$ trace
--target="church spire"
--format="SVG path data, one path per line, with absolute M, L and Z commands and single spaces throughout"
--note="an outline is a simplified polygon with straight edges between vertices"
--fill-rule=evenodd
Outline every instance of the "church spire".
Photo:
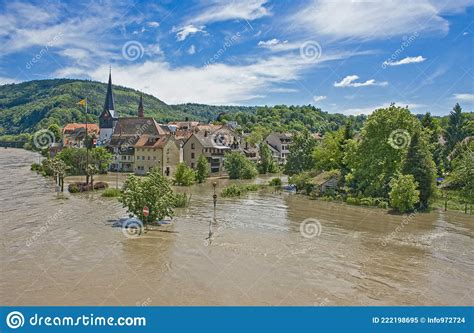
M 111 69 L 110 67 L 109 74 L 108 84 L 106 98 L 104 106 L 104 111 L 109 111 L 114 119 L 115 117 L 115 111 L 113 93 L 112 88 Z
M 142 95 L 141 93 L 140 98 L 138 109 L 138 116 L 139 118 L 143 118 L 144 116 L 144 111 Z

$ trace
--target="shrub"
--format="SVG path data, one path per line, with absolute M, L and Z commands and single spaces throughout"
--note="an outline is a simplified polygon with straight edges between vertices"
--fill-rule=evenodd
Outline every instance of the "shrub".
M 289 182 L 290 184 L 294 184 L 296 187 L 297 191 L 305 191 L 308 195 L 311 191 L 313 186 L 309 183 L 313 175 L 309 172 L 301 172 L 290 177 Z
M 242 185 L 232 184 L 228 186 L 220 193 L 224 197 L 234 197 L 242 195 L 246 193 L 246 192 L 257 191 L 261 188 L 258 184 L 248 184 Z
M 391 206 L 397 210 L 402 213 L 412 210 L 419 201 L 419 192 L 417 189 L 418 183 L 414 179 L 413 175 L 403 175 L 399 174 L 390 181 L 390 187 L 391 189 L 389 194 L 390 198 L 390 202 Z
M 270 186 L 281 186 L 282 184 L 282 182 L 280 178 L 274 178 L 270 180 L 269 183 Z
M 384 209 L 388 209 L 389 205 L 390 204 L 386 201 L 381 201 L 376 205 L 380 208 Z
M 68 189 L 70 193 L 77 193 L 79 192 L 79 188 L 77 184 L 70 184 Z
M 175 185 L 184 186 L 189 186 L 193 184 L 194 184 L 196 178 L 196 174 L 194 170 L 190 168 L 183 162 L 181 162 L 178 166 L 176 171 L 174 180 L 173 181 Z
M 360 205 L 367 206 L 372 206 L 373 204 L 373 199 L 370 197 L 365 197 L 361 199 L 360 200 Z
M 230 186 L 225 187 L 221 193 L 222 196 L 225 197 L 233 197 L 240 196 L 242 193 L 242 188 L 235 184 L 228 185 Z
M 354 205 L 360 205 L 360 202 L 358 198 L 354 197 L 347 197 L 346 202 L 347 204 Z
M 199 184 L 200 183 L 204 182 L 207 177 L 209 176 L 210 172 L 210 166 L 207 159 L 204 155 L 201 154 L 198 159 L 196 169 L 196 180 Z
M 33 163 L 31 166 L 30 170 L 32 171 L 36 171 L 38 172 L 42 170 L 42 169 L 41 165 L 37 163 Z
M 188 198 L 186 194 L 187 193 L 176 193 L 174 199 L 174 207 L 177 208 L 182 208 L 187 206 Z
M 241 185 L 242 188 L 246 191 L 258 191 L 260 188 L 261 187 L 257 184 L 248 184 L 244 185 Z
M 251 179 L 255 178 L 258 173 L 256 168 L 252 162 L 247 159 L 244 155 L 239 152 L 230 152 L 225 155 L 225 159 L 224 163 L 225 167 L 230 179 Z
M 104 192 L 100 195 L 103 197 L 119 197 L 121 193 L 120 189 L 112 188 L 108 188 L 104 190 Z

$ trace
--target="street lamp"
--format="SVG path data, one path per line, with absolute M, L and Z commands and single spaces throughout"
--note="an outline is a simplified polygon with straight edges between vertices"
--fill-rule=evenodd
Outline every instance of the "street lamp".
M 215 182 L 213 182 L 213 195 L 214 211 L 216 208 L 217 198 L 216 189 L 217 183 Z

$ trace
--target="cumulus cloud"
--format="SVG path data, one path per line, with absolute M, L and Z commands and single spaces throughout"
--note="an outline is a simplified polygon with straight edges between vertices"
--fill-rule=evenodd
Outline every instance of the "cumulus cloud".
M 328 96 L 324 96 L 320 95 L 322 96 L 314 96 L 313 98 L 314 102 L 319 102 L 326 99 L 327 97 Z
M 385 86 L 389 83 L 385 81 L 381 82 L 376 82 L 375 79 L 371 79 L 364 82 L 354 82 L 359 79 L 359 76 L 355 75 L 349 75 L 344 78 L 339 82 L 334 82 L 334 87 L 353 87 L 374 86 Z
M 349 58 L 358 53 L 343 53 L 325 54 L 314 62 L 309 63 L 297 54 L 289 54 L 264 58 L 260 57 L 250 59 L 244 64 L 232 64 L 215 63 L 204 66 L 187 66 L 175 67 L 163 59 L 148 61 L 141 63 L 127 63 L 113 67 L 113 77 L 114 83 L 149 93 L 163 100 L 167 103 L 179 103 L 192 102 L 210 104 L 237 104 L 263 97 L 262 91 L 274 91 L 273 89 L 281 88 L 281 84 L 293 82 L 300 79 L 311 67 L 315 67 L 331 61 Z M 104 64 L 93 69 L 77 67 L 61 69 L 54 74 L 60 77 L 86 76 L 99 81 L 106 81 L 108 74 L 108 66 Z
M 442 6 L 434 1 L 425 0 L 411 1 L 404 1 L 402 6 L 398 1 L 353 1 L 311 0 L 304 7 L 289 18 L 290 23 L 294 28 L 321 35 L 329 36 L 335 39 L 343 39 L 352 38 L 365 40 L 380 39 L 423 31 L 446 33 L 449 29 L 449 22 L 441 16 L 447 11 L 459 10 L 467 7 L 473 1 L 464 1 L 455 6 L 445 6 L 445 1 Z
M 455 99 L 462 102 L 474 102 L 474 94 L 472 93 L 458 93 L 453 95 L 454 99 Z
M 398 61 L 384 61 L 383 65 L 384 64 L 386 66 L 397 66 L 409 64 L 414 63 L 418 63 L 422 62 L 426 60 L 427 59 L 422 56 L 419 56 L 415 57 L 407 57 Z
M 203 26 L 198 27 L 192 24 L 191 24 L 178 28 L 173 29 L 173 32 L 176 32 L 176 39 L 179 41 L 183 41 L 189 36 L 198 33 L 198 32 L 205 33 L 205 27 Z

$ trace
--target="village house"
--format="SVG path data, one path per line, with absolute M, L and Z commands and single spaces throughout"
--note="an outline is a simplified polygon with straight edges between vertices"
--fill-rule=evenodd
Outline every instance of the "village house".
M 285 164 L 289 153 L 289 147 L 292 142 L 292 133 L 284 133 L 272 132 L 265 140 L 269 147 L 272 153 L 274 159 L 277 163 L 281 165 Z
M 159 137 L 169 135 L 171 134 L 166 127 L 157 123 L 152 117 L 125 117 L 123 118 L 119 118 L 110 141 L 109 146 L 114 156 L 111 166 L 111 170 L 115 171 L 132 172 L 136 171 L 135 164 L 135 145 L 144 134 L 153 137 Z
M 62 131 L 62 146 L 64 147 L 85 148 L 86 129 L 87 125 L 87 135 L 93 137 L 99 137 L 99 125 L 95 124 L 70 123 L 65 125 Z
M 183 146 L 183 154 L 184 162 L 190 167 L 194 169 L 197 165 L 197 161 L 200 155 L 204 155 L 207 159 L 210 165 L 211 173 L 222 173 L 224 170 L 224 156 L 226 152 L 231 151 L 231 148 L 221 143 L 212 136 L 210 132 L 206 130 L 202 130 L 193 133 Z
M 149 135 L 142 135 L 135 145 L 134 144 L 135 173 L 139 175 L 144 175 L 152 170 L 160 170 L 161 174 L 167 177 L 173 176 L 178 165 L 182 160 L 181 148 L 179 142 L 169 133 L 161 136 Z
M 319 174 L 310 180 L 309 183 L 313 188 L 316 194 L 321 195 L 326 193 L 329 191 L 338 191 L 338 184 L 340 180 L 340 172 L 334 170 L 332 171 L 324 171 Z

